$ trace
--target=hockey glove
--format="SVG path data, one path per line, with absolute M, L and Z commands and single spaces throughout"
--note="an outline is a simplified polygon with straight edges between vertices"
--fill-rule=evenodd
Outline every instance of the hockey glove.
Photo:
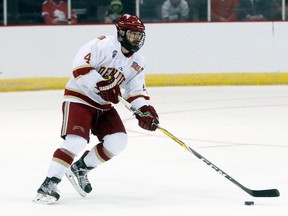
M 117 84 L 117 80 L 113 77 L 107 80 L 104 80 L 97 83 L 96 82 L 96 87 L 99 91 L 99 93 L 98 93 L 104 100 L 109 101 L 115 104 L 116 104 L 119 102 L 118 95 L 121 95 L 121 93 L 119 85 Z
M 138 123 L 140 127 L 146 130 L 155 131 L 157 128 L 157 124 L 159 124 L 158 116 L 153 106 L 149 106 L 145 105 L 146 106 L 143 106 L 139 109 L 142 113 L 143 115 L 136 114 L 136 118 L 138 119 Z

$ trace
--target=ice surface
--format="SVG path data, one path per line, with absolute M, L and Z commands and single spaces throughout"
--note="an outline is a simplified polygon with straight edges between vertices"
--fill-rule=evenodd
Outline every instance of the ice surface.
M 241 86 L 213 87 L 162 87 L 148 88 L 153 104 L 158 112 L 162 126 L 219 167 L 245 186 L 252 189 L 279 189 L 281 196 L 277 198 L 254 198 L 226 179 L 179 145 L 159 131 L 147 132 L 138 127 L 135 119 L 122 104 L 115 105 L 127 129 L 129 140 L 128 147 L 123 153 L 88 174 L 94 190 L 85 199 L 76 193 L 65 176 L 59 186 L 61 197 L 57 204 L 48 206 L 31 202 L 38 188 L 44 179 L 53 153 L 61 141 L 60 134 L 62 116 L 61 111 L 62 95 L 63 91 L 45 91 L 0 93 L 0 148 L 1 152 L 0 163 L 0 177 L 1 187 L 0 200 L 1 212 L 11 215 L 57 215 L 138 216 L 181 215 L 222 216 L 256 216 L 287 215 L 288 185 L 288 86 Z M 97 139 L 92 137 L 87 150 L 97 143 Z M 255 201 L 255 206 L 245 206 L 243 201 Z

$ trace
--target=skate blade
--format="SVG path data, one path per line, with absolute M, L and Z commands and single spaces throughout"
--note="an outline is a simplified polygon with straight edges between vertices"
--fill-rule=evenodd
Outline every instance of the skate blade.
M 76 180 L 75 180 L 76 178 L 73 172 L 69 169 L 68 169 L 65 175 L 66 175 L 66 176 L 71 183 L 72 185 L 79 194 L 83 197 L 85 197 L 87 194 L 78 184 Z
M 44 195 L 40 193 L 38 193 L 36 197 L 33 200 L 33 202 L 43 204 L 49 205 L 54 203 L 58 200 L 55 197 L 47 195 Z

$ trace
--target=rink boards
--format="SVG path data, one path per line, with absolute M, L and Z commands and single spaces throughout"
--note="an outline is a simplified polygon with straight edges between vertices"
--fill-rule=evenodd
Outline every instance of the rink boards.
M 146 78 L 146 84 L 149 88 L 149 86 L 188 86 L 227 85 L 283 85 L 288 84 L 288 73 L 226 73 L 224 74 L 147 74 L 145 78 Z M 5 79 L 0 79 L 0 92 L 17 91 L 42 90 L 57 89 L 64 89 L 65 85 L 69 78 L 67 76 L 62 78 L 39 78 Z

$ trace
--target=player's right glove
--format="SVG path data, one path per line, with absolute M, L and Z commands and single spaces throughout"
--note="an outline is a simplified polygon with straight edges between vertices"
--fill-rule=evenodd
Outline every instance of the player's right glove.
M 117 80 L 113 77 L 107 80 L 104 80 L 97 83 L 96 82 L 96 87 L 99 91 L 99 93 L 98 93 L 104 100 L 109 101 L 115 104 L 116 104 L 119 102 L 118 95 L 122 96 L 121 95 L 121 93 L 119 85 L 117 84 Z
M 154 131 L 157 129 L 157 124 L 159 124 L 158 115 L 153 106 L 149 106 L 145 105 L 138 109 L 141 111 L 142 115 L 136 114 L 136 118 L 138 119 L 138 123 L 140 127 L 147 130 Z

